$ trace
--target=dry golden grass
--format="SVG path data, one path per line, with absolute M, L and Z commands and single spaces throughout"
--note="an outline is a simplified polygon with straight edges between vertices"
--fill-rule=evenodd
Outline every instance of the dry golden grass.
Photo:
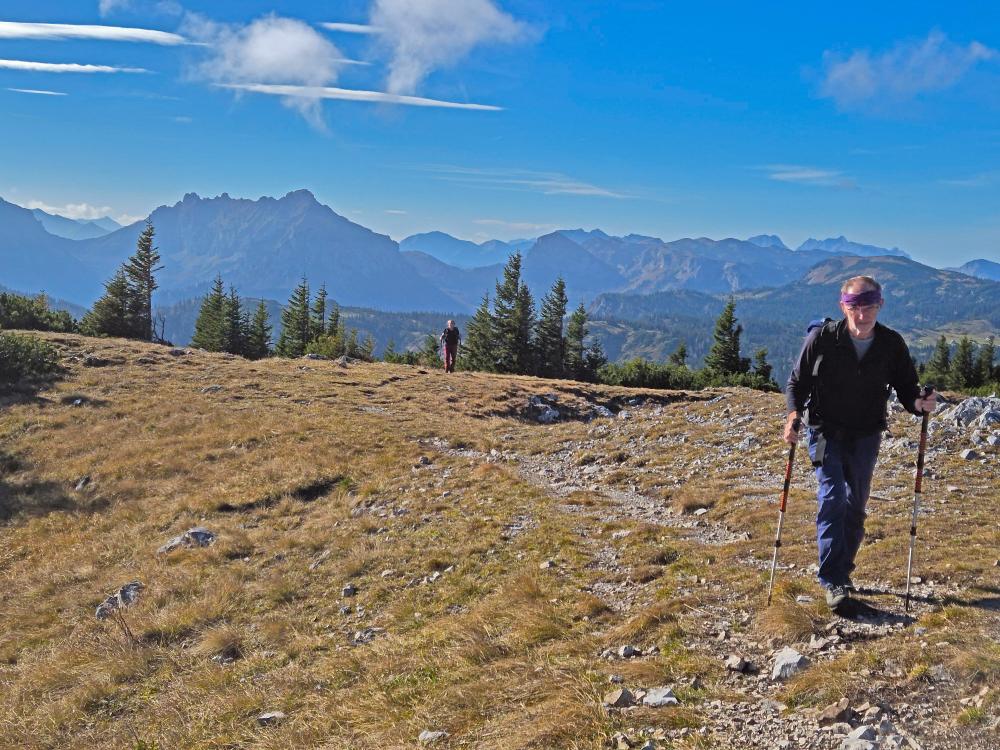
M 718 620 L 748 615 L 746 630 L 786 643 L 809 636 L 825 617 L 821 608 L 796 605 L 795 594 L 818 591 L 809 580 L 782 570 L 776 606 L 764 612 L 761 569 L 746 560 L 769 557 L 784 450 L 769 432 L 781 419 L 780 398 L 723 389 L 733 416 L 754 415 L 725 433 L 697 419 L 719 414 L 710 394 L 666 394 L 469 372 L 450 377 L 413 367 L 271 360 L 253 363 L 199 352 L 172 358 L 163 347 L 49 334 L 68 358 L 90 351 L 121 364 L 91 369 L 69 359 L 66 378 L 34 397 L 0 397 L 0 747 L 219 748 L 413 748 L 422 729 L 446 729 L 457 746 L 499 748 L 602 748 L 607 737 L 626 726 L 700 726 L 699 700 L 729 694 L 718 655 L 688 645 Z M 955 647 L 922 653 L 907 634 L 807 671 L 788 687 L 789 699 L 810 704 L 851 689 L 852 671 L 891 664 L 905 676 L 942 663 L 967 683 L 991 684 L 1000 678 L 996 617 L 985 605 L 957 602 L 921 617 L 933 638 Z M 988 602 L 996 593 L 995 484 L 986 476 L 967 487 L 963 501 L 921 521 L 921 573 L 984 587 L 966 597 Z M 600 707 L 610 667 L 598 654 L 626 643 L 659 648 L 658 656 L 612 665 L 631 685 L 675 684 L 684 706 L 666 713 L 643 709 L 626 720 Z M 712 508 L 706 518 L 751 538 L 705 547 L 689 529 L 635 520 L 601 493 L 610 485 L 647 492 L 673 512 Z M 555 393 L 570 416 L 587 413 L 593 402 L 622 404 L 637 394 L 663 406 L 660 419 L 565 421 L 546 427 L 519 418 L 529 395 Z M 861 565 L 895 570 L 909 517 L 903 473 L 884 478 L 893 499 L 871 528 L 884 539 L 863 549 Z M 487 458 L 492 449 L 604 471 L 598 487 L 555 496 L 510 461 Z M 803 569 L 813 560 L 811 494 L 803 466 L 790 502 L 781 560 Z M 99 601 L 130 579 L 147 584 L 139 602 L 125 614 L 137 642 L 92 616 Z M 156 554 L 162 542 L 198 524 L 218 533 L 214 546 Z M 753 457 L 759 473 L 749 480 L 745 457 L 725 455 L 726 445 L 750 432 L 766 447 Z M 608 587 L 621 584 L 634 594 L 634 603 L 614 612 Z M 271 728 L 257 725 L 257 714 L 282 709 L 290 718 Z M 487 455 L 473 458 L 443 451 L 431 439 Z M 942 459 L 935 468 L 944 475 L 960 470 Z M 357 586 L 356 597 L 341 595 L 347 582 Z M 90 399 L 75 408 L 69 395 Z M 355 643 L 373 627 L 371 642 Z

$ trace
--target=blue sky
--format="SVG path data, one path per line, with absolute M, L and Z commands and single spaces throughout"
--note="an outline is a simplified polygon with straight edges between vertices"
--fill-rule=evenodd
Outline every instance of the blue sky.
M 396 239 L 433 228 L 474 240 L 534 236 L 558 228 L 580 227 L 664 237 L 780 234 L 787 244 L 843 234 L 856 241 L 904 248 L 920 261 L 943 267 L 982 257 L 1000 262 L 1000 7 L 992 3 L 829 4 L 623 2 L 507 0 L 348 0 L 328 3 L 170 0 L 4 1 L 0 19 L 0 197 L 77 216 L 140 217 L 189 193 L 257 198 L 306 187 L 339 213 Z

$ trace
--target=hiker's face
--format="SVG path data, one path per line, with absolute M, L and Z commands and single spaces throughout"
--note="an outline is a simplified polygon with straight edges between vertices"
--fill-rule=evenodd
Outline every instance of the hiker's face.
M 871 335 L 882 304 L 877 304 L 861 306 L 849 306 L 840 302 L 841 309 L 847 320 L 851 334 L 859 338 L 865 338 Z M 855 284 L 848 289 L 847 293 L 859 293 L 875 289 L 868 284 Z

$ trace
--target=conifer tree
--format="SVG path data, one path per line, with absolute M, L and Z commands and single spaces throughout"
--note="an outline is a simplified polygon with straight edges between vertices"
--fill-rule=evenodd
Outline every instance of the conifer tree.
M 752 374 L 761 378 L 766 382 L 771 380 L 772 372 L 772 367 L 767 361 L 768 350 L 765 348 L 758 348 L 754 355 Z
M 156 265 L 161 261 L 158 249 L 152 245 L 155 232 L 152 222 L 147 220 L 145 228 L 138 239 L 136 252 L 129 258 L 124 267 L 129 286 L 129 320 L 132 337 L 151 342 L 153 335 L 152 295 L 156 288 L 155 273 L 164 267 Z
M 228 305 L 221 276 L 217 276 L 210 291 L 203 299 L 198 316 L 195 323 L 195 331 L 191 341 L 191 346 L 213 352 L 226 351 L 226 326 L 227 322 L 226 315 Z
M 276 348 L 278 356 L 293 358 L 303 356 L 310 341 L 311 326 L 310 313 L 310 294 L 307 280 L 304 276 L 300 283 L 292 293 L 284 310 L 281 317 L 282 329 Z
M 559 378 L 563 376 L 563 366 L 565 354 L 564 319 L 566 315 L 567 301 L 564 280 L 560 277 L 556 281 L 550 291 L 543 299 L 535 337 L 537 369 L 538 374 L 543 377 Z
M 980 346 L 976 362 L 977 380 L 979 385 L 985 385 L 991 382 L 994 378 L 994 374 L 993 361 L 995 357 L 995 339 L 991 334 L 988 338 L 986 343 Z
M 515 308 L 515 328 L 516 332 L 515 345 L 515 359 L 514 372 L 520 374 L 529 374 L 534 372 L 536 367 L 532 342 L 536 325 L 534 299 L 526 283 L 522 282 L 519 287 L 517 301 Z
M 310 320 L 311 324 L 310 337 L 310 342 L 316 340 L 326 332 L 326 320 L 327 292 L 324 284 L 320 286 L 312 306 Z
M 976 386 L 976 365 L 974 355 L 974 345 L 967 335 L 963 335 L 957 345 L 951 361 L 949 384 L 952 388 L 962 389 Z
M 923 378 L 925 383 L 933 384 L 939 387 L 946 387 L 950 379 L 951 359 L 951 346 L 943 334 L 937 342 L 934 352 L 924 368 Z
M 586 352 L 584 342 L 588 332 L 586 325 L 587 317 L 585 309 L 582 302 L 570 316 L 567 324 L 565 348 L 564 372 L 567 377 L 579 380 L 584 379 L 586 372 Z
M 367 334 L 361 344 L 359 351 L 359 358 L 365 361 L 374 361 L 374 357 L 375 341 L 371 334 Z
M 243 312 L 241 301 L 235 288 L 230 286 L 230 293 L 225 305 L 225 351 L 234 354 L 244 356 L 245 350 L 245 341 L 248 323 Z
M 331 336 L 343 336 L 343 330 L 341 324 L 341 312 L 338 304 L 335 300 L 331 306 L 331 310 L 327 322 L 327 334 Z
M 526 327 L 524 318 L 526 299 L 522 296 L 521 267 L 522 257 L 520 252 L 514 252 L 509 258 L 504 268 L 502 281 L 497 283 L 494 300 L 493 328 L 496 356 L 496 370 L 502 373 L 520 373 L 529 341 L 523 338 Z M 526 329 L 530 333 L 530 325 Z
M 735 301 L 731 296 L 716 322 L 713 336 L 714 342 L 705 360 L 705 368 L 718 374 L 725 375 L 744 373 L 749 371 L 749 359 L 740 357 L 740 339 L 743 329 L 737 322 L 735 314 Z
M 460 364 L 464 368 L 481 371 L 494 371 L 496 367 L 496 349 L 493 330 L 493 317 L 490 312 L 489 295 L 486 294 L 477 310 L 467 326 L 462 348 L 462 356 Z
M 128 278 L 122 266 L 109 281 L 105 283 L 105 293 L 82 318 L 80 326 L 84 334 L 96 336 L 130 337 L 133 331 L 129 317 L 131 297 Z
M 263 299 L 261 299 L 250 323 L 246 338 L 245 349 L 245 356 L 249 359 L 261 359 L 270 355 L 269 346 L 272 330 L 267 309 Z
M 677 349 L 673 353 L 669 355 L 668 362 L 671 365 L 675 367 L 686 367 L 686 363 L 688 354 L 686 342 L 682 340 L 678 345 Z

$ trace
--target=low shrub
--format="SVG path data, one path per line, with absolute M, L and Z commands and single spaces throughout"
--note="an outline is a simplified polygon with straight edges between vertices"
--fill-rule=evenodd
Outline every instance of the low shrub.
M 59 363 L 58 353 L 52 345 L 33 336 L 0 332 L 0 384 L 14 383 L 25 378 L 42 377 L 58 371 Z

